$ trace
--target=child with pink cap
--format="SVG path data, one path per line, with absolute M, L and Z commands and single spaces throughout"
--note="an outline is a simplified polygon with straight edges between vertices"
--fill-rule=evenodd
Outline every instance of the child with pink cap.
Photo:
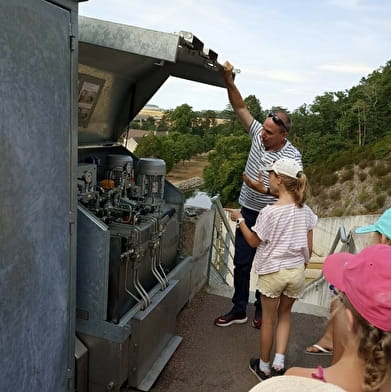
M 305 353 L 308 354 L 322 355 L 333 354 L 332 363 L 338 362 L 344 348 L 339 343 L 339 334 L 334 330 L 333 323 L 330 321 L 323 336 L 314 344 L 306 348 Z M 373 224 L 356 228 L 355 233 L 360 234 L 366 234 L 373 233 L 373 236 L 371 244 L 386 244 L 391 245 L 391 208 L 389 208 L 383 212 Z
M 377 244 L 366 248 L 357 254 L 343 253 L 338 253 L 328 256 L 324 262 L 323 271 L 325 278 L 338 289 L 339 293 L 335 300 L 339 302 L 334 315 L 335 327 L 339 331 L 344 347 L 342 355 L 338 362 L 325 369 L 293 368 L 289 369 L 286 374 L 313 378 L 339 386 L 347 391 L 362 392 L 382 392 L 391 391 L 391 246 L 383 244 Z

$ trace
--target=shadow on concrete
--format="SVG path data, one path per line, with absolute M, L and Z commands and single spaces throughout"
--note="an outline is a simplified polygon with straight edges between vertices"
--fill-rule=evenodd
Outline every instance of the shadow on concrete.
M 247 369 L 250 357 L 259 357 L 259 330 L 252 327 L 250 321 L 253 314 L 253 304 L 248 306 L 249 321 L 243 325 L 234 325 L 222 328 L 214 326 L 213 321 L 219 315 L 227 312 L 232 307 L 230 298 L 208 293 L 202 289 L 178 315 L 176 335 L 183 337 L 182 342 L 162 372 L 150 391 L 155 392 L 207 392 L 211 391 L 240 392 L 246 392 L 257 383 L 257 378 Z M 328 366 L 331 360 L 329 356 L 308 355 L 304 353 L 305 347 L 316 341 L 323 333 L 327 322 L 325 318 L 301 313 L 292 313 L 292 326 L 290 342 L 286 356 L 286 367 L 298 366 L 315 367 L 319 365 Z

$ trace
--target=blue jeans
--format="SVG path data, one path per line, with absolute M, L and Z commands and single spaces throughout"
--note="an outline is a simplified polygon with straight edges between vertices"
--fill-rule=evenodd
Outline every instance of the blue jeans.
M 249 296 L 250 282 L 250 274 L 253 260 L 256 250 L 248 245 L 240 229 L 236 229 L 235 238 L 235 253 L 233 263 L 234 261 L 234 294 L 232 300 L 234 305 L 230 313 L 246 313 Z M 241 209 L 241 213 L 245 220 L 246 225 L 250 228 L 255 224 L 258 212 L 242 207 Z M 257 301 L 259 300 L 259 296 L 257 294 Z

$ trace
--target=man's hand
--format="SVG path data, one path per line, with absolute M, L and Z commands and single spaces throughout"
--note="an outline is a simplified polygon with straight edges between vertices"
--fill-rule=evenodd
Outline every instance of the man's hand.
M 233 83 L 234 81 L 232 71 L 233 73 L 234 68 L 232 64 L 231 64 L 227 61 L 225 61 L 223 65 L 223 76 L 226 83 L 227 84 Z
M 263 177 L 262 172 L 259 172 L 259 179 L 256 181 L 251 179 L 246 172 L 243 172 L 243 173 L 242 177 L 244 182 L 251 188 L 261 193 L 266 194 L 268 189 L 267 188 L 263 183 Z
M 240 210 L 236 209 L 232 209 L 226 208 L 224 210 L 230 213 L 230 218 L 232 221 L 236 221 L 237 219 L 242 217 Z

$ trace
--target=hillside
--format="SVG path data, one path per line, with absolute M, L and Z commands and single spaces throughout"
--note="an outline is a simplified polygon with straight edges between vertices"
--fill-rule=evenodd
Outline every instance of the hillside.
M 377 159 L 369 152 L 360 153 L 344 152 L 339 153 L 338 160 L 333 157 L 325 163 L 311 166 L 305 170 L 310 184 L 310 190 L 307 202 L 319 217 L 360 215 L 369 214 L 380 214 L 387 208 L 391 207 L 391 145 L 387 147 L 389 152 L 384 153 L 383 159 Z M 203 169 L 208 163 L 206 154 L 201 154 L 188 161 L 177 163 L 167 175 L 167 179 L 174 184 L 193 177 L 202 177 Z
M 309 169 L 307 173 L 310 184 L 310 195 L 307 202 L 320 217 L 372 214 L 382 213 L 387 208 L 391 207 L 391 150 L 389 145 L 389 152 L 381 159 L 375 159 L 369 155 L 365 157 L 356 157 L 356 159 L 362 159 L 357 163 L 349 163 L 342 165 L 335 171 L 330 162 L 326 162 L 321 165 L 314 166 Z

